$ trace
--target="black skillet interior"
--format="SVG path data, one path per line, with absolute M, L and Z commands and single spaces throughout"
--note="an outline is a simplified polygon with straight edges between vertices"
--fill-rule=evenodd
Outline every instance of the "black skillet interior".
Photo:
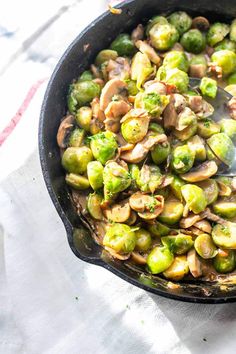
M 142 274 L 139 269 L 130 266 L 116 260 L 111 260 L 101 248 L 92 239 L 88 231 L 79 219 L 70 201 L 64 179 L 64 172 L 61 167 L 59 150 L 56 141 L 56 135 L 59 123 L 66 111 L 66 98 L 69 83 L 75 78 L 93 62 L 96 55 L 100 50 L 108 47 L 111 42 L 119 33 L 129 31 L 141 22 L 145 24 L 150 17 L 162 13 L 166 14 L 178 10 L 184 10 L 193 15 L 203 15 L 212 20 L 226 21 L 236 17 L 236 2 L 229 0 L 197 0 L 193 1 L 185 0 L 137 0 L 133 1 L 127 1 L 121 6 L 122 10 L 122 15 L 113 15 L 108 11 L 92 23 L 77 37 L 62 56 L 49 82 L 42 106 L 39 129 L 39 147 L 42 170 L 47 187 L 52 200 L 65 226 L 70 247 L 77 257 L 85 261 L 102 266 L 129 282 L 150 292 L 170 298 L 192 302 L 216 303 L 236 301 L 236 286 L 231 286 L 225 291 L 217 284 L 186 281 L 180 284 L 178 289 L 170 289 L 167 285 L 167 281 L 159 277 Z

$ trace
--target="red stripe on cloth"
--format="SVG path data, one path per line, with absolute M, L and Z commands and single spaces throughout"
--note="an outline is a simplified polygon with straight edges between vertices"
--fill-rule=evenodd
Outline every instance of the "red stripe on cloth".
M 7 125 L 0 134 L 0 147 L 13 131 L 27 109 L 30 103 L 37 91 L 41 85 L 43 83 L 48 79 L 46 78 L 39 80 L 31 87 L 26 96 L 23 102 L 20 107 Z

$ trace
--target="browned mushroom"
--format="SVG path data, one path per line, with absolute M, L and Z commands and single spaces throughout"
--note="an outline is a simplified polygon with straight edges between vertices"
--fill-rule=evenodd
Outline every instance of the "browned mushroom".
M 130 258 L 131 253 L 125 254 L 120 254 L 116 252 L 116 251 L 109 247 L 105 246 L 104 248 L 107 250 L 112 257 L 117 259 L 120 260 L 126 260 Z
M 57 143 L 60 148 L 66 148 L 67 146 L 67 140 L 68 136 L 72 130 L 74 126 L 75 122 L 74 117 L 71 115 L 69 115 L 64 118 L 60 124 L 57 134 Z
M 121 100 L 115 101 L 111 101 L 108 105 L 105 111 L 105 114 L 106 118 L 104 122 L 105 124 L 105 129 L 113 132 L 116 133 L 119 131 L 120 127 L 120 118 L 124 115 L 129 112 L 129 111 L 132 107 L 128 102 L 122 99 Z
M 201 232 L 211 234 L 212 229 L 211 225 L 208 221 L 203 219 L 204 220 L 200 220 L 194 223 L 194 227 L 198 228 Z
M 146 220 L 150 220 L 154 219 L 163 211 L 164 205 L 164 200 L 163 196 L 159 195 L 154 196 L 146 194 L 140 192 L 136 192 L 131 196 L 129 200 L 130 206 L 132 209 L 138 212 L 139 217 Z
M 202 16 L 197 16 L 199 17 L 195 17 L 192 21 L 192 28 L 196 28 L 200 30 L 201 31 L 207 31 L 209 29 L 210 25 L 209 21 L 204 17 Z
M 131 259 L 136 263 L 141 265 L 145 265 L 146 263 L 146 258 L 139 253 L 137 252 L 132 252 L 131 255 Z
M 186 101 L 185 97 L 183 95 L 176 93 L 173 94 L 174 101 L 174 105 L 175 109 L 178 114 L 182 112 L 186 107 L 187 102 Z
M 219 196 L 223 196 L 227 197 L 231 195 L 232 191 L 231 187 L 222 182 L 223 181 L 217 180 L 217 184 L 219 189 Z
M 95 78 L 102 79 L 102 77 L 101 72 L 100 72 L 98 67 L 93 64 L 90 66 L 90 70 L 91 69 L 93 75 L 94 75 Z
M 234 119 L 236 119 L 236 97 L 232 97 L 228 103 L 228 107 L 230 114 L 230 116 Z
M 217 164 L 214 162 L 216 161 L 207 161 L 194 168 L 189 172 L 182 175 L 181 174 L 181 178 L 188 182 L 194 183 L 195 182 L 199 182 L 207 179 L 216 174 L 216 173 L 218 169 Z
M 130 208 L 129 201 L 127 200 L 125 200 L 121 202 L 108 207 L 104 209 L 103 208 L 103 213 L 106 218 L 110 221 L 115 222 L 122 223 L 128 220 L 130 216 L 131 209 Z
M 162 95 L 166 95 L 167 93 L 167 88 L 165 84 L 156 80 L 150 80 L 146 82 L 145 82 L 144 86 L 145 90 L 146 93 L 150 93 L 154 92 L 159 94 Z
M 127 219 L 126 224 L 130 225 L 130 226 L 134 224 L 135 224 L 135 223 L 137 219 L 137 215 L 132 209 L 130 215 L 130 216 L 128 220 Z
M 179 224 L 181 228 L 185 228 L 184 229 L 188 228 L 192 226 L 197 222 L 200 220 L 201 220 L 201 218 L 199 214 L 197 215 L 192 213 L 187 216 L 189 217 L 183 218 L 181 219 Z
M 198 256 L 197 255 L 196 251 L 193 249 L 191 249 L 187 254 L 187 260 L 190 272 L 193 276 L 195 278 L 200 277 L 202 274 L 202 266 Z
M 203 218 L 205 218 L 216 223 L 222 224 L 223 225 L 227 224 L 227 221 L 219 216 L 211 212 L 212 211 L 208 208 L 206 208 L 201 214 L 200 212 L 200 216 Z
M 105 118 L 106 118 L 104 113 L 100 108 L 100 102 L 98 97 L 97 97 L 93 99 L 91 103 L 92 113 L 93 118 L 94 118 L 101 122 L 104 122 Z
M 117 95 L 126 96 L 127 92 L 127 84 L 123 81 L 119 79 L 111 79 L 113 80 L 109 80 L 104 87 L 101 92 L 100 101 L 100 106 L 101 110 L 105 111 L 105 110 L 109 104 L 112 100 L 113 97 Z
M 174 93 L 170 95 L 170 99 L 169 103 L 166 107 L 163 113 L 164 121 L 164 128 L 168 129 L 175 128 L 177 122 L 178 114 L 185 109 L 186 105 L 186 99 L 182 95 Z
M 189 69 L 189 76 L 198 78 L 202 78 L 206 75 L 207 69 L 206 65 L 202 64 L 190 64 Z
M 144 36 L 144 28 L 142 24 L 139 24 L 132 32 L 131 34 L 131 38 L 134 43 L 139 40 L 142 40 Z
M 105 84 L 104 80 L 100 78 L 97 78 L 93 80 L 92 81 L 100 85 L 101 88 L 103 88 Z
M 135 44 L 136 46 L 142 53 L 147 55 L 147 56 L 150 60 L 152 62 L 156 65 L 159 66 L 161 62 L 161 59 L 156 52 L 153 47 L 149 45 L 146 41 L 138 40 Z
M 115 60 L 110 59 L 106 65 L 102 67 L 102 70 L 104 78 L 109 80 L 117 78 L 118 79 L 124 80 L 129 78 L 130 76 L 131 69 L 129 60 L 127 58 L 119 57 Z
M 195 96 L 188 96 L 188 105 L 191 110 L 195 113 L 197 114 L 197 113 L 202 111 L 203 107 L 203 100 L 202 96 L 198 95 L 193 95 Z

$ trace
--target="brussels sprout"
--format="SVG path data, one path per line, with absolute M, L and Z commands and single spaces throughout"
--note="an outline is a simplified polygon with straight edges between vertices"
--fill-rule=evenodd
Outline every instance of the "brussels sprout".
M 131 182 L 131 178 L 129 172 L 123 167 L 118 164 L 118 163 L 111 161 L 112 162 L 108 162 L 104 168 L 103 175 L 105 200 L 111 200 L 114 196 L 117 193 L 121 192 L 130 186 Z
M 114 157 L 117 151 L 118 147 L 117 143 L 115 139 L 115 135 L 111 132 L 107 131 L 105 132 L 99 133 L 90 137 L 90 146 L 94 157 L 104 165 L 106 162 Z
M 138 188 L 137 183 L 138 177 L 139 179 L 140 171 L 138 165 L 134 164 L 130 164 L 129 166 L 129 170 L 132 181 L 131 185 L 131 189 L 136 189 Z
M 195 118 L 190 125 L 184 129 L 180 131 L 176 129 L 173 132 L 176 137 L 181 141 L 185 141 L 189 139 L 196 134 L 198 125 L 196 116 Z
M 178 176 L 174 175 L 172 176 L 174 177 L 172 182 L 170 186 L 172 191 L 175 196 L 176 197 L 181 201 L 183 200 L 181 191 L 181 187 L 186 183 Z
M 226 91 L 232 95 L 232 96 L 236 96 L 236 84 L 232 84 L 227 86 L 223 89 Z
M 172 168 L 178 173 L 184 173 L 190 170 L 192 167 L 194 163 L 195 154 L 194 153 L 188 146 L 189 145 L 181 145 L 183 146 L 179 146 L 174 149 L 172 155 L 172 162 L 171 160 Z
M 166 142 L 155 145 L 152 151 L 151 152 L 152 159 L 154 162 L 154 163 L 158 165 L 162 163 L 166 160 L 170 153 L 170 144 L 167 140 Z
M 84 129 L 85 129 L 86 132 L 90 132 L 90 127 L 92 116 L 92 109 L 89 107 L 88 107 L 84 106 L 86 107 L 81 107 L 77 112 L 75 118 L 76 116 L 76 121 L 79 126 Z
M 150 119 L 146 112 L 147 111 L 137 110 L 133 110 L 129 111 L 121 121 L 121 131 L 122 135 L 127 142 L 129 143 L 133 143 L 134 144 L 140 141 L 146 136 L 148 129 Z
M 235 269 L 236 265 L 236 256 L 235 251 L 231 250 L 220 250 L 219 252 L 214 259 L 213 262 L 214 267 L 217 272 L 225 274 L 226 273 L 232 272 Z
M 219 121 L 219 124 L 221 128 L 221 132 L 224 133 L 229 136 L 234 143 L 236 143 L 236 121 L 232 119 L 228 119 L 226 118 Z
M 161 240 L 164 246 L 168 247 L 174 254 L 180 255 L 184 254 L 192 247 L 194 243 L 191 236 L 183 234 L 179 233 L 181 234 L 170 236 L 166 236 L 161 238 Z
M 211 61 L 220 67 L 221 67 L 223 75 L 227 75 L 235 71 L 236 67 L 236 55 L 233 51 L 227 50 L 222 50 L 215 52 L 211 57 Z
M 84 137 L 85 137 L 85 133 L 83 129 L 77 128 L 75 129 L 74 129 L 70 135 L 69 140 L 69 144 L 67 144 L 71 147 L 78 147 L 82 145 Z
M 200 54 L 196 55 L 193 55 L 191 59 L 190 60 L 190 65 L 205 65 L 207 68 L 207 62 L 206 58 L 204 54 Z
M 234 19 L 231 24 L 230 29 L 230 40 L 236 42 L 236 19 Z
M 140 252 L 144 252 L 151 248 L 152 242 L 152 240 L 150 232 L 142 228 L 136 231 L 135 230 L 136 239 L 136 243 L 135 250 L 139 251 Z
M 207 205 L 207 201 L 203 190 L 199 187 L 195 185 L 187 184 L 186 184 L 180 188 L 183 196 L 190 211 L 193 211 L 193 213 L 198 214 L 203 211 L 204 211 Z
M 164 208 L 162 212 L 158 217 L 158 220 L 163 223 L 165 223 L 168 225 L 173 225 L 177 223 L 179 221 L 183 214 L 183 209 L 184 209 L 183 205 L 180 201 L 171 199 L 165 201 Z
M 213 228 L 212 233 L 212 237 L 215 244 L 221 248 L 230 249 L 236 249 L 236 224 L 228 222 L 226 225 L 216 224 Z
M 225 39 L 218 43 L 214 48 L 215 51 L 224 50 L 229 50 L 235 52 L 236 50 L 236 43 L 226 38 Z
M 93 156 L 91 151 L 88 147 L 84 146 L 82 147 L 71 147 L 67 148 L 63 154 L 62 159 L 62 165 L 66 171 L 71 172 L 69 173 L 81 174 L 85 172 L 87 168 L 88 163 L 93 160 Z
M 139 90 L 137 87 L 136 81 L 132 80 L 126 80 L 128 93 L 131 96 L 136 96 L 138 94 Z
M 180 51 L 175 51 L 173 50 L 166 54 L 163 61 L 163 66 L 167 68 L 168 69 L 172 69 L 176 68 L 181 70 L 185 72 L 187 72 L 189 67 L 188 59 L 185 53 Z
M 119 253 L 123 254 L 124 253 L 129 253 L 133 251 L 135 247 L 136 243 L 136 235 L 135 233 L 130 226 L 124 224 L 116 223 L 109 227 L 104 237 L 103 241 L 103 245 L 108 247 Z
M 199 87 L 201 91 L 202 94 L 211 98 L 215 98 L 217 93 L 217 84 L 216 80 L 207 77 L 203 77 L 201 80 L 200 86 Z
M 189 78 L 186 72 L 183 71 L 176 68 L 174 69 L 167 69 L 163 66 L 161 67 L 160 67 L 157 73 L 157 79 L 161 81 L 163 81 L 169 84 L 176 86 L 178 92 L 182 93 L 187 91 L 188 89 L 189 82 Z
M 196 183 L 198 184 L 196 185 L 201 188 L 204 192 L 207 203 L 207 205 L 214 203 L 217 199 L 219 191 L 219 189 L 217 183 L 214 179 L 210 179 L 210 178 L 206 180 L 201 182 Z
M 102 220 L 103 219 L 102 208 L 101 210 L 101 205 L 103 198 L 101 194 L 95 193 L 90 193 L 87 200 L 87 208 L 90 214 L 94 219 L 98 220 Z
M 236 83 L 236 72 L 233 72 L 232 74 L 228 76 L 227 81 L 228 85 L 231 85 L 229 86 L 233 85 L 233 87 Z M 236 46 L 236 43 L 235 44 Z
M 137 88 L 140 89 L 143 84 L 146 80 L 153 72 L 153 68 L 149 59 L 147 55 L 140 52 L 137 52 L 132 59 L 131 70 L 131 79 L 137 82 Z
M 129 34 L 121 34 L 117 36 L 117 37 L 111 44 L 111 46 L 110 46 L 112 50 L 117 52 L 119 56 L 131 56 L 134 54 L 135 50 L 135 46 L 132 40 L 131 39 Z
M 192 22 L 192 20 L 190 16 L 185 12 L 181 11 L 178 11 L 173 13 L 168 17 L 168 21 L 174 26 L 175 26 L 179 33 L 181 35 L 190 29 Z
M 189 272 L 189 268 L 187 258 L 187 257 L 183 255 L 181 256 L 176 256 L 173 262 L 169 268 L 163 272 L 163 275 L 168 279 L 175 280 L 173 281 L 178 281 L 182 279 Z
M 151 122 L 153 123 L 150 123 L 149 127 L 149 131 L 152 131 L 156 133 L 163 134 L 164 134 L 164 130 L 161 125 Z
M 217 133 L 219 134 L 215 134 L 208 139 L 207 138 L 207 143 L 210 148 L 217 157 L 228 166 L 231 166 L 234 160 L 234 146 L 232 140 L 224 133 Z
M 88 189 L 90 186 L 88 179 L 86 177 L 78 175 L 73 173 L 70 173 L 66 175 L 65 179 L 67 184 L 69 185 L 75 189 L 82 190 Z
M 166 247 L 162 247 L 156 246 L 150 253 L 147 258 L 147 263 L 148 271 L 153 274 L 157 274 L 162 272 L 169 268 L 172 263 L 173 263 L 174 259 L 174 257 L 170 250 Z
M 98 161 L 92 161 L 88 163 L 87 168 L 87 173 L 89 182 L 91 186 L 94 190 L 97 190 L 103 187 L 103 165 Z
M 215 46 L 216 44 L 220 42 L 226 37 L 230 30 L 229 25 L 222 23 L 217 22 L 210 26 L 210 28 L 207 34 L 207 43 L 211 46 Z
M 136 181 L 137 184 L 139 188 L 142 192 L 149 192 L 154 193 L 155 190 L 161 185 L 162 181 L 162 176 L 160 172 L 160 170 L 157 166 L 153 165 L 147 166 L 149 165 L 143 165 L 143 166 L 140 171 L 139 175 Z
M 204 161 L 206 158 L 206 151 L 205 147 L 204 142 L 198 135 L 194 135 L 196 136 L 191 137 L 187 142 L 188 145 L 191 150 L 194 151 L 195 155 L 195 159 L 199 161 Z
M 143 92 L 145 93 L 140 93 L 136 96 L 135 101 L 135 108 L 142 108 L 146 110 L 151 116 L 155 117 L 159 117 L 169 102 L 169 97 L 165 95 L 159 95 L 158 93 L 154 92 L 149 92 L 147 93 Z
M 168 20 L 165 17 L 161 16 L 155 16 L 153 17 L 149 20 L 149 21 L 147 25 L 146 31 L 146 35 L 148 36 L 151 29 L 155 24 L 168 24 Z
M 194 77 L 201 78 L 205 76 L 207 71 L 207 61 L 204 55 L 202 54 L 198 54 L 200 55 L 195 55 L 190 59 L 189 66 L 189 76 Z M 196 95 L 196 92 L 194 92 L 194 95 Z
M 109 49 L 105 49 L 105 50 L 100 51 L 97 56 L 95 60 L 95 64 L 99 66 L 101 65 L 105 62 L 109 61 L 110 59 L 112 60 L 116 60 L 118 56 L 118 53 L 114 50 Z
M 93 98 L 98 97 L 100 94 L 101 89 L 99 84 L 95 83 L 96 82 L 89 80 L 91 81 L 84 81 L 75 83 L 70 85 L 68 96 L 68 106 L 69 110 L 72 114 L 76 112 L 78 108 L 86 104 L 87 104 L 93 100 Z
M 215 213 L 223 217 L 228 218 L 232 218 L 236 216 L 236 202 L 226 201 L 218 201 L 213 205 L 213 209 Z
M 186 107 L 178 114 L 175 126 L 176 130 L 181 131 L 182 131 L 190 126 L 192 126 L 193 123 L 196 122 L 197 118 L 195 114 L 189 107 Z
M 217 249 L 213 242 L 212 237 L 208 234 L 201 234 L 195 239 L 194 243 L 194 247 L 199 256 L 203 258 L 204 259 L 208 259 L 213 258 L 218 254 Z
M 91 72 L 88 70 L 84 71 L 80 76 L 78 82 L 86 81 L 90 81 L 93 80 L 93 76 Z
M 166 24 L 155 23 L 157 24 L 153 25 L 149 33 L 152 46 L 158 50 L 167 50 L 171 48 L 178 41 L 179 37 L 179 35 L 177 29 L 172 25 L 168 23 Z
M 215 134 L 219 133 L 220 131 L 220 125 L 209 118 L 205 118 L 197 123 L 197 132 L 202 138 L 206 139 L 210 137 Z
M 159 237 L 164 236 L 169 234 L 170 230 L 171 229 L 167 226 L 161 223 L 156 220 L 151 223 L 147 225 L 148 231 L 155 237 Z
M 186 51 L 196 54 L 201 53 L 205 48 L 206 44 L 206 40 L 204 35 L 197 29 L 190 29 L 190 30 L 182 35 L 180 42 L 182 46 L 183 46 Z

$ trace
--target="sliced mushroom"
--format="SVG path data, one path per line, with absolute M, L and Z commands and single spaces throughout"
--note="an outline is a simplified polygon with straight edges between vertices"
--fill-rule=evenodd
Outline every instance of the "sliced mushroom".
M 57 143 L 60 148 L 66 148 L 67 146 L 67 140 L 68 136 L 72 130 L 74 126 L 75 121 L 73 116 L 72 115 L 68 115 L 70 116 L 65 117 L 60 124 L 57 134 Z
M 102 77 L 98 67 L 93 64 L 90 66 L 90 70 L 91 69 L 93 75 L 94 75 L 95 78 L 101 79 Z
M 132 260 L 136 263 L 141 265 L 145 265 L 146 263 L 146 258 L 139 253 L 137 252 L 132 252 L 131 255 Z
M 191 214 L 187 216 L 189 217 L 183 218 L 181 219 L 179 224 L 181 228 L 185 228 L 184 229 L 188 228 L 192 226 L 201 219 L 200 215 L 198 215 L 191 213 Z
M 131 209 L 130 208 L 129 202 L 130 201 L 126 200 L 119 203 L 113 205 L 104 209 L 103 208 L 103 213 L 106 218 L 110 221 L 120 223 L 122 223 L 128 220 L 130 216 Z
M 194 236 L 198 236 L 202 234 L 203 232 L 199 229 L 194 226 L 192 226 L 188 229 L 192 234 Z
M 130 258 L 131 253 L 125 254 L 120 254 L 113 250 L 112 248 L 105 246 L 104 248 L 108 251 L 111 256 L 119 260 L 126 260 Z
M 202 16 L 197 16 L 199 17 L 195 17 L 192 21 L 192 28 L 196 28 L 200 30 L 201 31 L 207 31 L 209 29 L 210 25 L 209 21 L 204 17 Z
M 155 146 L 156 144 L 161 143 L 167 141 L 167 137 L 165 134 L 153 135 L 147 134 L 147 135 L 143 140 L 136 144 L 134 148 L 132 150 L 124 152 L 121 153 L 120 158 L 130 163 L 137 163 L 143 160 L 146 156 L 151 148 Z
M 104 122 L 105 118 L 106 118 L 104 113 L 100 108 L 100 102 L 98 97 L 97 97 L 93 99 L 91 103 L 92 113 L 93 118 L 94 118 L 101 122 Z
M 187 102 L 184 96 L 180 94 L 176 93 L 173 94 L 174 101 L 174 105 L 175 109 L 178 114 L 182 112 L 186 108 Z
M 119 79 L 111 79 L 113 80 L 109 80 L 104 87 L 101 92 L 100 101 L 100 106 L 101 110 L 105 111 L 105 110 L 109 104 L 112 100 L 112 98 L 116 95 L 122 95 L 126 96 L 127 92 L 126 87 L 127 89 L 127 84 L 123 81 Z
M 161 59 L 156 52 L 153 47 L 149 45 L 146 41 L 138 40 L 135 44 L 136 46 L 142 53 L 147 55 L 151 62 L 158 66 L 160 65 Z
M 146 82 L 145 82 L 144 86 L 145 90 L 146 93 L 150 93 L 154 92 L 161 95 L 166 95 L 167 93 L 167 88 L 165 84 L 156 80 L 150 80 Z
M 147 202 L 146 197 L 148 197 L 149 196 L 141 192 L 136 192 L 130 197 L 129 201 L 130 207 L 134 210 L 138 212 L 140 212 L 144 211 L 145 207 L 145 203 Z
M 173 182 L 174 178 L 173 176 L 168 175 L 164 175 L 160 186 L 157 188 L 161 189 L 164 188 L 168 186 Z
M 100 85 L 101 88 L 103 88 L 105 84 L 104 80 L 100 78 L 97 78 L 93 80 L 92 81 Z
M 207 69 L 206 65 L 202 64 L 190 64 L 189 69 L 189 76 L 197 78 L 202 78 L 206 75 Z
M 199 182 L 207 179 L 216 174 L 216 173 L 218 169 L 217 164 L 214 162 L 216 161 L 207 161 L 196 167 L 189 172 L 182 175 L 181 174 L 181 178 L 188 182 L 194 183 L 195 182 Z
M 228 107 L 230 114 L 230 116 L 234 119 L 236 119 L 236 97 L 232 97 L 228 103 Z
M 118 79 L 124 80 L 129 78 L 131 70 L 129 61 L 127 58 L 119 57 L 115 60 L 110 59 L 107 64 L 107 65 L 103 67 L 102 71 L 104 76 L 104 78 L 109 80 L 117 78 Z
M 201 111 L 198 112 L 197 115 L 199 118 L 206 118 L 210 116 L 214 113 L 214 109 L 212 105 L 206 101 L 204 99 L 202 102 L 202 107 Z
M 132 32 L 131 34 L 131 38 L 134 43 L 139 40 L 142 40 L 144 36 L 144 28 L 142 24 L 139 24 Z
M 135 223 L 137 219 L 137 215 L 132 209 L 130 215 L 130 216 L 128 220 L 127 219 L 126 224 L 130 226 L 134 224 L 135 224 Z
M 120 130 L 120 118 L 128 112 L 131 108 L 131 106 L 127 101 L 123 100 L 120 100 L 116 101 L 111 101 L 108 105 L 105 111 L 105 114 L 106 118 L 104 122 L 105 124 L 105 129 L 113 132 L 116 133 Z
M 201 232 L 211 234 L 212 229 L 211 225 L 208 221 L 203 219 L 204 220 L 200 220 L 196 222 L 195 221 L 194 227 L 198 228 Z
M 195 278 L 202 276 L 202 266 L 200 261 L 195 250 L 193 249 L 187 253 L 187 260 L 190 272 L 193 276 Z
M 163 211 L 164 205 L 164 199 L 162 195 L 153 196 L 139 192 L 137 192 L 131 196 L 129 200 L 130 205 L 132 209 L 138 212 L 139 217 L 146 220 L 150 220 L 154 219 Z
M 205 218 L 216 223 L 222 224 L 223 225 L 227 224 L 227 221 L 219 216 L 211 212 L 212 211 L 208 208 L 206 208 L 201 214 L 200 212 L 200 216 L 203 218 Z
M 188 217 L 189 209 L 189 208 L 188 204 L 185 204 L 184 206 L 183 213 L 183 217 L 186 218 Z
M 202 96 L 198 95 L 194 95 L 196 96 L 188 96 L 188 105 L 191 110 L 195 113 L 197 114 L 197 113 L 202 111 L 203 107 L 203 100 Z
M 219 196 L 223 196 L 227 197 L 231 195 L 232 193 L 232 188 L 231 190 L 230 186 L 226 185 L 226 184 L 219 180 L 217 180 L 217 184 L 219 188 Z
M 144 122 L 145 125 L 147 120 L 149 124 L 150 118 L 150 117 L 145 109 L 138 109 L 140 108 L 129 110 L 125 116 L 124 115 L 120 122 L 122 123 L 132 118 L 137 118 L 142 119 L 146 122 Z
M 185 108 L 186 104 L 186 100 L 182 95 L 178 94 L 173 94 L 170 96 L 170 100 L 169 103 L 166 107 L 163 113 L 164 121 L 164 128 L 168 129 L 175 128 L 177 122 L 178 114 Z

